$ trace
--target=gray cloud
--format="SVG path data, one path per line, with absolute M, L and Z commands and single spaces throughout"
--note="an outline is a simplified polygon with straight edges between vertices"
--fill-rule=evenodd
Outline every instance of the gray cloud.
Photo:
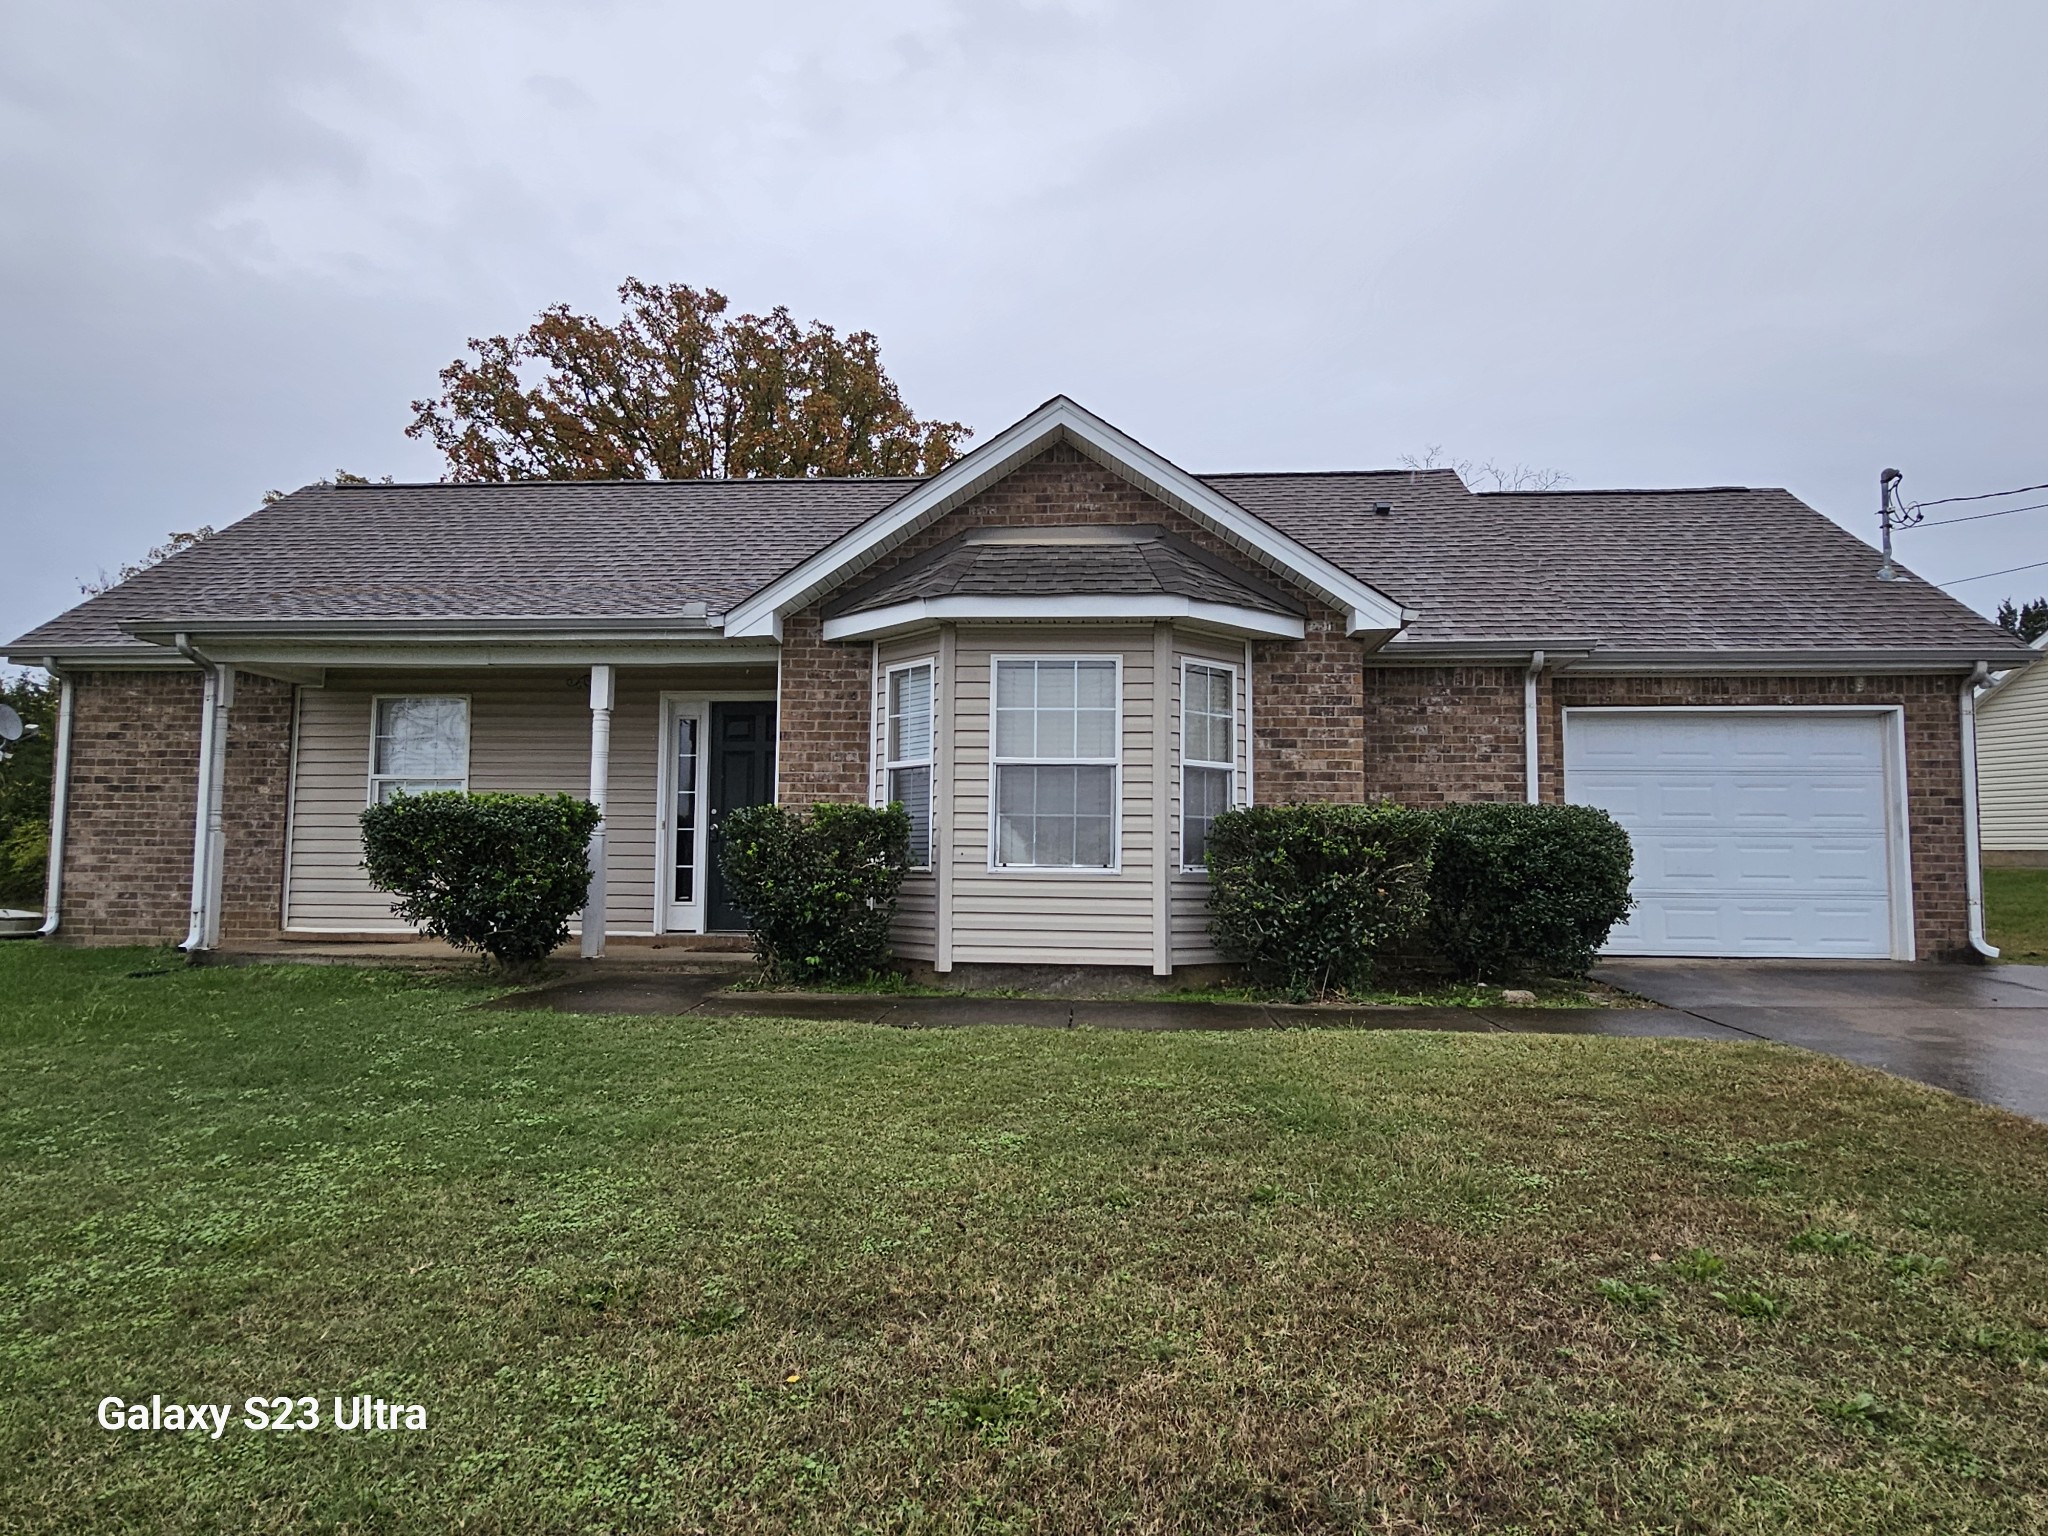
M 2038 253 L 2048 235 L 2048 109 L 2029 74 L 2048 36 L 2038 8 L 1731 4 L 1680 11 L 1627 5 L 763 4 L 225 3 L 154 7 L 132 0 L 76 0 L 0 18 L 0 512 L 8 557 L 0 626 L 17 633 L 71 601 L 74 580 L 131 558 L 170 530 L 239 516 L 265 490 L 348 468 L 431 478 L 436 460 L 401 436 L 409 402 L 471 335 L 513 329 L 551 300 L 602 308 L 624 274 L 718 285 L 739 301 L 874 329 L 914 405 L 990 429 L 1064 389 L 1195 469 L 1388 464 L 1426 444 L 1567 469 L 1579 484 L 1781 483 L 1865 533 L 1879 467 L 1896 462 L 1919 497 L 2048 481 Z M 2048 558 L 2048 512 L 1903 535 L 1905 557 L 1935 580 Z M 1972 602 L 2048 591 L 2047 570 L 1958 590 Z

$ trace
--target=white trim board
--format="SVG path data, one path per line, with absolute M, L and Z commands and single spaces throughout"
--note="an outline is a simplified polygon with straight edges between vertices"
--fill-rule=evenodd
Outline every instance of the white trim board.
M 824 620 L 821 637 L 828 641 L 880 639 L 942 622 L 1125 622 L 1175 620 L 1237 636 L 1253 636 L 1299 640 L 1307 633 L 1302 618 L 1169 594 L 1050 596 L 951 596 L 923 599 Z
M 1416 616 L 1389 597 L 1284 534 L 1065 396 L 1058 395 L 735 607 L 724 618 L 727 637 L 781 637 L 782 619 L 867 567 L 925 527 L 1051 447 L 1063 442 L 1175 509 L 1270 569 L 1304 586 L 1345 613 L 1348 633 L 1387 636 Z

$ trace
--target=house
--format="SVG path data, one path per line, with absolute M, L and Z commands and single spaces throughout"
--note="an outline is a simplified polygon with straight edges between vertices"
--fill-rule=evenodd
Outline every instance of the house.
M 77 943 L 183 939 L 191 949 L 399 930 L 359 865 L 358 814 L 398 788 L 586 792 L 605 809 L 582 944 L 738 928 L 712 852 L 724 814 L 749 802 L 902 801 L 913 811 L 917 860 L 896 930 L 899 954 L 944 972 L 1025 964 L 1174 968 L 1211 962 L 1202 840 L 1226 806 L 1299 800 L 1570 800 L 1608 807 L 1634 836 L 1638 909 L 1611 947 L 1632 954 L 1960 957 L 1981 942 L 1969 732 L 1971 683 L 2033 659 L 2016 640 L 1919 580 L 1879 581 L 1874 552 L 1783 491 L 1738 488 L 1475 495 L 1450 471 L 1192 475 L 1065 398 L 1054 399 L 929 479 L 314 486 L 295 493 L 11 643 L 7 655 L 63 678 L 57 841 L 46 930 Z
M 1983 690 L 1976 703 L 1983 859 L 1990 866 L 2048 867 L 2048 668 L 2035 667 L 2006 673 Z M 2032 642 L 2036 654 L 2048 647 L 2048 633 Z

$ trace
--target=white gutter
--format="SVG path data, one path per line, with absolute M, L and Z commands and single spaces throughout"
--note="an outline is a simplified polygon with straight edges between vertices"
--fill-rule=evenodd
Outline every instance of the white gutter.
M 190 955 L 217 947 L 220 934 L 220 892 L 224 853 L 224 767 L 228 710 L 232 702 L 232 669 L 207 659 L 192 646 L 188 636 L 180 632 L 174 644 L 179 653 L 202 670 L 202 708 L 196 804 L 191 905 L 188 934 L 179 947 Z
M 74 713 L 75 685 L 70 674 L 57 674 L 60 690 L 56 740 L 54 746 L 53 782 L 46 882 L 45 919 L 37 934 L 47 939 L 56 933 L 60 924 L 63 866 L 68 805 L 68 786 Z
M 1975 953 L 1990 959 L 1999 959 L 2001 951 L 1986 940 L 1984 926 L 1977 772 L 1975 693 L 1988 675 L 1988 664 L 1980 660 L 1960 691 L 1960 717 L 1963 791 L 1966 849 L 1966 891 L 1969 942 Z
M 1540 804 L 1540 772 L 1538 690 L 1539 679 L 1545 664 L 1545 651 L 1538 649 L 1532 652 L 1525 676 L 1524 705 L 1526 792 L 1527 803 Z

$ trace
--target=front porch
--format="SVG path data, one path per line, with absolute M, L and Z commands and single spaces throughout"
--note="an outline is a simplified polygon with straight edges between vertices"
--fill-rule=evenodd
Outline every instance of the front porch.
M 333 668 L 296 688 L 276 951 L 316 959 L 323 946 L 364 947 L 389 960 L 393 943 L 421 946 L 417 959 L 432 964 L 434 949 L 392 914 L 390 898 L 370 885 L 361 864 L 359 817 L 364 807 L 399 791 L 447 790 L 587 796 L 606 814 L 593 848 L 591 907 L 575 928 L 584 956 L 602 954 L 607 941 L 630 943 L 645 957 L 684 937 L 741 933 L 745 921 L 725 898 L 712 851 L 717 819 L 725 810 L 774 798 L 776 669 L 772 664 L 723 662 L 715 653 L 694 664 L 642 665 Z M 589 920 L 592 909 L 603 913 L 601 930 Z

